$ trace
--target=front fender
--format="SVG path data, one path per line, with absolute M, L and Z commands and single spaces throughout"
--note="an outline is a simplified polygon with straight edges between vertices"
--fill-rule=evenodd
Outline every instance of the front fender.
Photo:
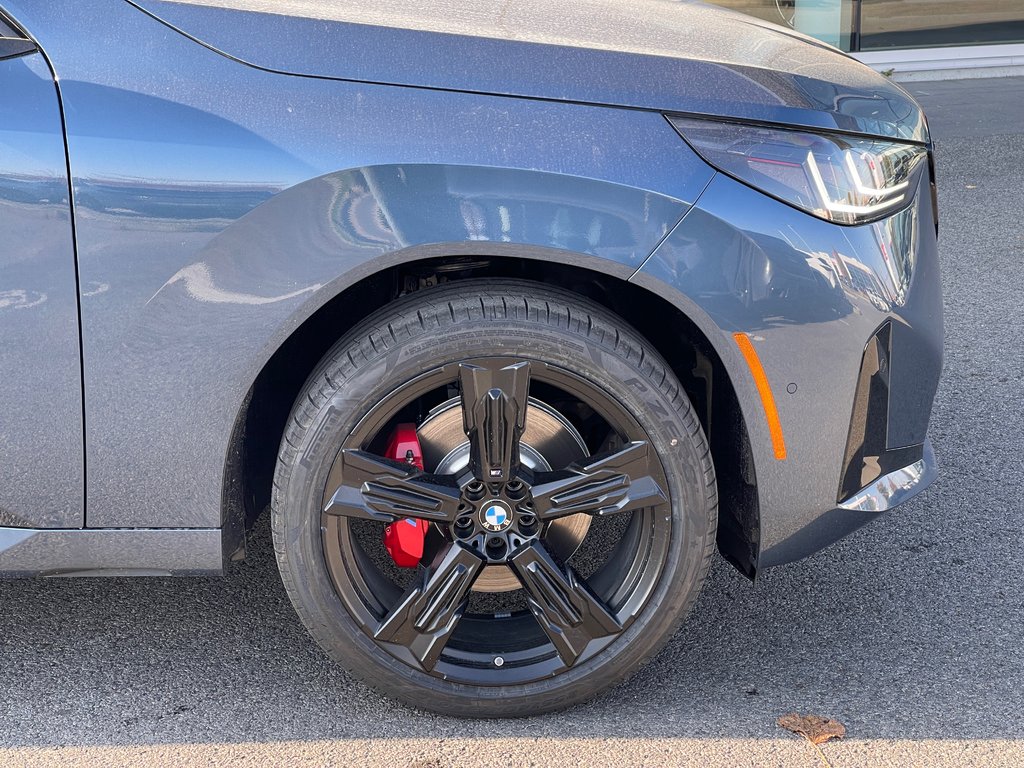
M 446 250 L 579 260 L 594 269 L 623 276 L 637 267 L 714 175 L 657 112 L 293 76 L 255 69 L 197 44 L 127 3 L 77 0 L 16 2 L 10 9 L 43 47 L 60 81 L 74 194 L 84 366 L 88 527 L 211 527 L 221 524 L 223 468 L 235 417 L 260 367 L 304 320 L 344 289 L 377 269 Z
M 175 308 L 187 303 L 225 305 L 264 306 L 264 319 L 285 335 L 345 289 L 377 271 L 421 259 L 461 255 L 505 256 L 566 262 L 628 280 L 687 210 L 687 202 L 624 185 L 543 172 L 501 168 L 411 164 L 367 167 L 328 174 L 283 191 L 219 233 L 157 291 L 148 304 L 147 321 L 159 326 L 163 315 L 177 315 Z M 252 363 L 259 368 L 281 342 L 275 334 Z M 200 324 L 195 313 L 184 314 L 192 325 Z
M 222 487 L 212 459 L 224 457 L 234 418 L 249 388 L 267 362 L 293 332 L 324 305 L 365 278 L 390 267 L 435 257 L 467 255 L 558 261 L 627 280 L 690 208 L 685 201 L 625 185 L 546 172 L 475 166 L 395 164 L 328 173 L 278 193 L 212 237 L 147 300 L 122 352 L 150 372 L 138 381 L 151 398 L 162 398 L 161 413 L 146 430 L 155 445 L 168 430 L 189 433 L 189 444 L 205 443 L 203 452 L 176 456 L 173 445 L 164 449 L 174 463 L 188 463 L 187 476 L 203 479 L 211 492 Z M 152 504 L 145 519 L 148 525 L 216 525 L 222 521 L 209 519 L 215 507 L 197 504 L 182 521 L 183 509 Z M 189 388 L 188 397 L 166 397 L 168 383 L 177 381 Z

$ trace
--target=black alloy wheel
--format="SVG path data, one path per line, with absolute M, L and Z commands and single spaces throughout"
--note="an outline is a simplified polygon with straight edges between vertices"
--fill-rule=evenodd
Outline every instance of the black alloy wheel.
M 415 706 L 466 716 L 512 716 L 538 713 L 583 701 L 637 669 L 666 642 L 697 596 L 713 551 L 717 510 L 714 477 L 706 442 L 684 392 L 663 360 L 622 321 L 581 298 L 522 281 L 469 281 L 406 296 L 374 316 L 335 345 L 306 384 L 281 445 L 273 502 L 275 544 L 285 585 L 308 630 L 329 653 L 370 684 Z M 418 566 L 400 569 L 383 544 L 388 526 L 418 525 L 425 532 Z M 422 469 L 408 456 L 388 456 L 389 439 L 401 425 L 414 425 Z

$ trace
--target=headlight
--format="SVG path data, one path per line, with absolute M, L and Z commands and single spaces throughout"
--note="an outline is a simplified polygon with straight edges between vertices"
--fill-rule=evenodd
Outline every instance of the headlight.
M 885 140 L 772 128 L 702 119 L 670 117 L 670 122 L 703 159 L 718 170 L 765 193 L 821 218 L 841 224 L 860 224 L 887 216 L 903 208 L 913 199 L 917 176 L 927 156 L 926 147 Z

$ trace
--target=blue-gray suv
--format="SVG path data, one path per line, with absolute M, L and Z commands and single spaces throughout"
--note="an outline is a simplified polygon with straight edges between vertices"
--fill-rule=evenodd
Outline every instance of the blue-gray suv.
M 414 706 L 470 717 L 533 714 L 578 703 L 630 674 L 661 648 L 692 607 L 716 549 L 747 577 L 814 552 L 918 493 L 937 476 L 926 428 L 941 367 L 942 329 L 934 176 L 929 131 L 920 107 L 897 85 L 827 45 L 772 25 L 696 2 L 584 0 L 554 3 L 316 0 L 0 0 L 0 575 L 211 575 L 245 554 L 247 532 L 268 507 L 281 577 L 300 617 L 318 643 L 357 677 Z

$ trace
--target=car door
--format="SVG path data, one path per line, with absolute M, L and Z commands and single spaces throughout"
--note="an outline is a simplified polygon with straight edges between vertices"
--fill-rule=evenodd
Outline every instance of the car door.
M 58 92 L 44 55 L 0 13 L 0 528 L 81 528 L 84 518 L 83 402 L 76 269 L 66 155 Z

